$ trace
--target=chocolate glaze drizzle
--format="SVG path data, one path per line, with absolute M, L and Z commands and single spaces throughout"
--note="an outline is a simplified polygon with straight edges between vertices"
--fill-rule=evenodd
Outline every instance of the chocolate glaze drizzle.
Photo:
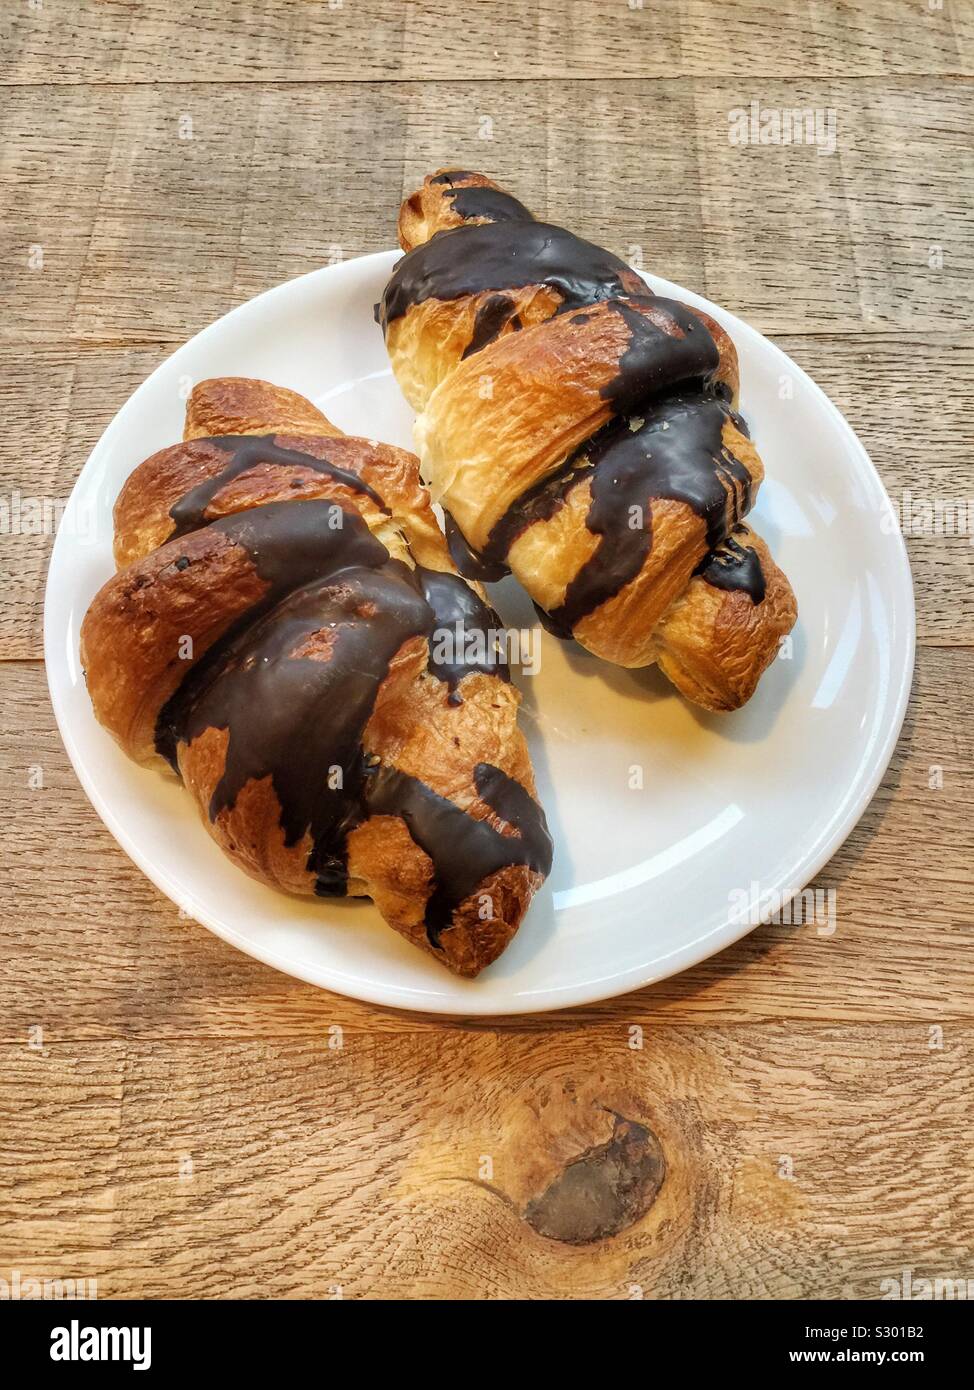
M 635 410 L 639 405 L 672 388 L 695 383 L 700 391 L 713 391 L 713 376 L 719 365 L 719 352 L 707 327 L 684 305 L 664 297 L 647 295 L 631 301 L 613 301 L 608 307 L 622 316 L 630 332 L 630 341 L 619 361 L 617 375 L 601 390 L 600 395 L 611 402 L 616 414 L 623 415 Z
M 477 310 L 471 340 L 462 354 L 461 360 L 465 360 L 497 337 L 500 331 L 510 318 L 515 302 L 506 294 L 490 295 Z
M 762 603 L 766 590 L 765 579 L 758 554 L 752 547 L 744 545 L 731 534 L 709 554 L 696 572 L 711 586 L 728 591 L 738 590 L 746 592 L 754 604 Z
M 750 508 L 751 482 L 747 469 L 722 446 L 722 428 L 732 412 L 718 398 L 675 396 L 661 402 L 638 429 L 632 430 L 626 421 L 619 422 L 587 446 L 592 497 L 585 524 L 602 540 L 569 584 L 562 605 L 548 614 L 554 630 L 568 637 L 576 623 L 618 592 L 639 573 L 652 547 L 652 500 L 666 498 L 683 502 L 705 521 L 710 550 L 722 540 L 728 525 L 728 500 L 733 524 Z
M 374 814 L 398 815 L 433 863 L 434 885 L 424 916 L 430 941 L 437 946 L 458 904 L 497 868 L 520 863 L 546 874 L 550 867 L 551 845 L 541 809 L 524 789 L 489 764 L 477 765 L 474 778 L 480 798 L 516 833 L 509 836 L 472 816 L 419 781 L 365 753 L 361 740 L 393 658 L 406 641 L 461 623 L 467 633 L 500 628 L 500 620 L 458 576 L 408 567 L 390 556 L 356 512 L 346 509 L 340 530 L 332 525 L 334 502 L 319 499 L 270 504 L 212 522 L 211 526 L 242 547 L 268 586 L 264 599 L 199 661 L 158 716 L 156 746 L 177 770 L 177 749 L 211 728 L 229 731 L 224 770 L 208 807 L 211 820 L 234 805 L 248 783 L 272 779 L 286 846 L 311 838 L 308 866 L 320 895 L 343 895 L 347 889 L 347 836 Z M 431 648 L 430 672 L 453 689 L 471 669 L 508 676 L 498 652 L 467 659 L 462 645 L 448 662 L 434 663 Z
M 261 436 L 234 436 L 212 437 L 199 441 L 214 445 L 231 455 L 228 464 L 220 473 L 206 479 L 179 499 L 169 511 L 175 526 L 168 539 L 175 539 L 205 525 L 205 512 L 219 491 L 237 477 L 261 464 L 307 468 L 330 477 L 336 482 L 369 496 L 384 513 L 389 511 L 379 494 L 355 473 L 305 452 L 277 446 L 274 435 Z
M 456 567 L 465 577 L 483 582 L 495 582 L 506 576 L 510 571 L 503 558 L 510 546 L 493 545 L 494 531 L 484 551 L 478 552 L 470 545 L 450 512 L 444 510 L 445 532 L 449 551 Z M 519 506 L 525 502 L 526 494 L 519 501 Z M 513 508 L 505 516 L 513 515 Z M 499 558 L 493 558 L 496 550 Z
M 637 292 L 644 284 L 620 258 L 560 227 L 540 222 L 511 219 L 504 221 L 467 225 L 441 231 L 409 252 L 397 264 L 382 296 L 379 319 L 384 329 L 413 305 L 431 298 L 449 300 L 490 291 L 502 292 L 539 284 L 550 285 L 564 297 L 559 312 Z M 463 189 L 459 193 L 484 193 L 483 189 Z
M 480 763 L 473 772 L 478 795 L 503 820 L 518 832 L 517 837 L 505 836 L 485 821 L 474 821 L 454 803 L 433 793 L 423 782 L 385 766 L 371 778 L 365 798 L 371 814 L 392 814 L 402 816 L 414 841 L 428 854 L 435 866 L 437 884 L 427 904 L 425 918 L 428 939 L 434 947 L 439 945 L 442 932 L 450 925 L 454 909 L 498 868 L 521 863 L 546 877 L 551 868 L 552 846 L 540 807 L 521 785 L 492 764 Z
M 219 669 L 224 652 L 260 617 L 291 592 L 345 565 L 374 568 L 388 560 L 388 553 L 356 513 L 344 507 L 341 529 L 334 527 L 333 501 L 312 500 L 272 503 L 211 521 L 208 528 L 243 549 L 267 588 L 262 601 L 193 666 L 173 696 L 161 709 L 156 728 L 156 748 L 177 771 L 176 752 L 190 707 L 210 676 Z
M 454 182 L 472 176 L 466 171 L 449 171 L 432 178 L 431 183 L 437 185 L 450 185 L 450 190 L 446 196 L 456 211 L 466 219 L 488 218 L 494 222 L 515 220 L 524 221 L 534 221 L 533 215 L 526 207 L 510 194 L 500 189 L 480 186 L 454 187 Z
M 542 618 L 548 628 L 568 639 L 575 624 L 621 590 L 640 570 L 652 545 L 649 504 L 655 498 L 673 498 L 689 505 L 705 522 L 710 551 L 696 572 L 715 587 L 744 589 L 756 604 L 764 600 L 765 582 L 756 551 L 724 538 L 751 506 L 751 484 L 746 468 L 724 448 L 720 432 L 728 418 L 746 435 L 746 423 L 729 409 L 725 389 L 714 381 L 720 354 L 707 326 L 686 305 L 650 294 L 641 279 L 616 256 L 554 225 L 532 221 L 521 203 L 498 190 L 451 187 L 468 174 L 451 170 L 431 182 L 451 185 L 447 196 L 462 216 L 493 221 L 444 230 L 410 252 L 395 267 L 376 315 L 383 328 L 424 300 L 489 294 L 478 308 L 466 359 L 495 339 L 515 307 L 508 292 L 540 283 L 557 289 L 563 300 L 556 313 L 572 312 L 580 324 L 590 316 L 578 311 L 603 301 L 624 318 L 630 337 L 613 380 L 602 391 L 617 417 L 571 456 L 554 475 L 522 494 L 493 527 L 483 550 L 475 551 L 448 512 L 445 529 L 451 554 L 462 575 L 490 583 L 508 572 L 506 558 L 516 539 L 534 522 L 552 517 L 578 482 L 591 476 L 593 493 L 585 525 L 601 539 L 597 550 L 570 584 L 561 607 Z M 639 508 L 647 524 L 633 529 L 631 508 Z M 634 414 L 646 417 L 634 430 L 624 417 Z
M 434 571 L 417 567 L 415 572 L 426 603 L 432 612 L 434 640 L 430 648 L 429 670 L 450 687 L 450 703 L 458 704 L 462 702 L 456 688 L 463 676 L 474 669 L 510 682 L 510 672 L 496 636 L 502 627 L 499 617 L 462 578 L 448 572 Z M 436 634 L 452 633 L 455 640 L 444 644 L 442 654 Z M 467 643 L 464 638 L 474 639 Z

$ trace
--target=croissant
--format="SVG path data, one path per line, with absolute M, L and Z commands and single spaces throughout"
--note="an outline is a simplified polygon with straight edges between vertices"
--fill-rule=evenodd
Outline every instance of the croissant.
M 739 361 L 730 336 L 706 313 L 652 294 L 640 276 L 617 257 L 555 225 L 537 221 L 520 202 L 479 173 L 441 170 L 401 205 L 398 236 L 404 251 L 375 310 L 397 380 L 418 415 L 414 432 L 424 474 L 444 507 L 451 552 L 462 574 L 489 581 L 511 571 L 531 596 L 547 628 L 611 662 L 635 668 L 656 663 L 685 697 L 711 711 L 734 710 L 747 701 L 798 615 L 793 591 L 762 540 L 744 522 L 763 477 L 763 466 L 737 408 Z
M 126 481 L 114 511 L 117 572 L 95 597 L 82 624 L 81 657 L 95 714 L 129 756 L 143 764 L 173 767 L 191 793 L 213 838 L 233 861 L 258 880 L 298 894 L 370 896 L 391 926 L 460 975 L 474 976 L 504 950 L 551 865 L 551 846 L 517 715 L 519 696 L 504 663 L 498 617 L 454 569 L 413 454 L 343 434 L 304 397 L 261 381 L 230 378 L 200 382 L 188 398 L 184 441 L 150 456 Z

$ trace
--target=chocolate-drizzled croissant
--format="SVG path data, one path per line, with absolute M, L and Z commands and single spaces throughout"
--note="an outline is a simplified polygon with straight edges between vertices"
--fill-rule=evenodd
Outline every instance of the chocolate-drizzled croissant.
M 512 570 L 535 602 L 548 628 L 610 661 L 630 668 L 656 663 L 687 698 L 711 710 L 732 710 L 746 702 L 797 616 L 793 592 L 760 539 L 744 522 L 764 473 L 737 405 L 738 357 L 729 336 L 709 315 L 651 293 L 643 279 L 615 256 L 557 226 L 537 221 L 522 204 L 478 173 L 447 171 L 429 177 L 400 208 L 399 237 L 406 254 L 395 268 L 377 311 L 398 383 L 418 415 L 415 434 L 425 476 L 444 505 L 451 552 L 462 573 L 488 581 Z
M 551 847 L 517 716 L 518 698 L 498 645 L 499 621 L 477 591 L 456 575 L 412 454 L 343 434 L 304 398 L 264 382 L 232 378 L 201 382 L 188 401 L 184 441 L 151 456 L 129 476 L 115 506 L 115 554 L 120 570 L 95 597 L 82 626 L 81 656 L 95 713 L 128 755 L 142 763 L 172 766 L 194 798 L 214 839 L 236 863 L 260 881 L 300 894 L 371 896 L 390 925 L 460 975 L 474 976 L 505 949 L 550 866 Z

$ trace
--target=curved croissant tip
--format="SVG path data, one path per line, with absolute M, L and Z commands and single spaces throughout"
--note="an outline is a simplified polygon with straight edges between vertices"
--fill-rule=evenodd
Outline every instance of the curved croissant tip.
M 431 946 L 432 953 L 454 973 L 465 978 L 474 978 L 501 956 L 515 935 L 534 894 L 543 882 L 542 875 L 522 865 L 511 865 L 497 872 L 455 910 L 451 924 L 440 933 L 436 946 Z M 485 898 L 490 898 L 495 915 L 484 917 L 482 904 Z
M 228 435 L 255 435 L 282 433 L 339 436 L 344 433 L 306 398 L 296 392 L 261 379 L 241 377 L 221 377 L 203 380 L 194 386 L 187 401 L 183 440 L 187 441 L 198 438 Z

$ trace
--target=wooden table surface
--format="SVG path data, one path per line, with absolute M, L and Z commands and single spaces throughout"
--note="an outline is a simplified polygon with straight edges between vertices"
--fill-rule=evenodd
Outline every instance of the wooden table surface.
M 837 892 L 838 931 L 768 926 L 681 977 L 592 1009 L 476 1024 L 388 1012 L 315 990 L 242 956 L 178 913 L 125 858 L 84 798 L 57 735 L 41 663 L 41 612 L 50 535 L 27 534 L 10 509 L 0 535 L 4 890 L 0 979 L 0 1277 L 96 1278 L 99 1297 L 879 1297 L 884 1277 L 974 1277 L 974 1171 L 970 1162 L 974 1044 L 974 777 L 974 589 L 970 535 L 910 538 L 920 629 L 914 692 L 900 744 L 871 808 L 816 884 Z M 131 391 L 176 345 L 237 303 L 328 258 L 387 248 L 398 201 L 434 166 L 478 167 L 510 184 L 533 208 L 715 299 L 771 336 L 822 384 L 857 429 L 894 498 L 972 499 L 974 7 L 952 0 L 787 0 L 483 3 L 11 0 L 2 10 L 0 138 L 2 497 L 64 499 L 92 445 Z M 836 148 L 730 143 L 729 113 L 751 104 L 835 112 Z

